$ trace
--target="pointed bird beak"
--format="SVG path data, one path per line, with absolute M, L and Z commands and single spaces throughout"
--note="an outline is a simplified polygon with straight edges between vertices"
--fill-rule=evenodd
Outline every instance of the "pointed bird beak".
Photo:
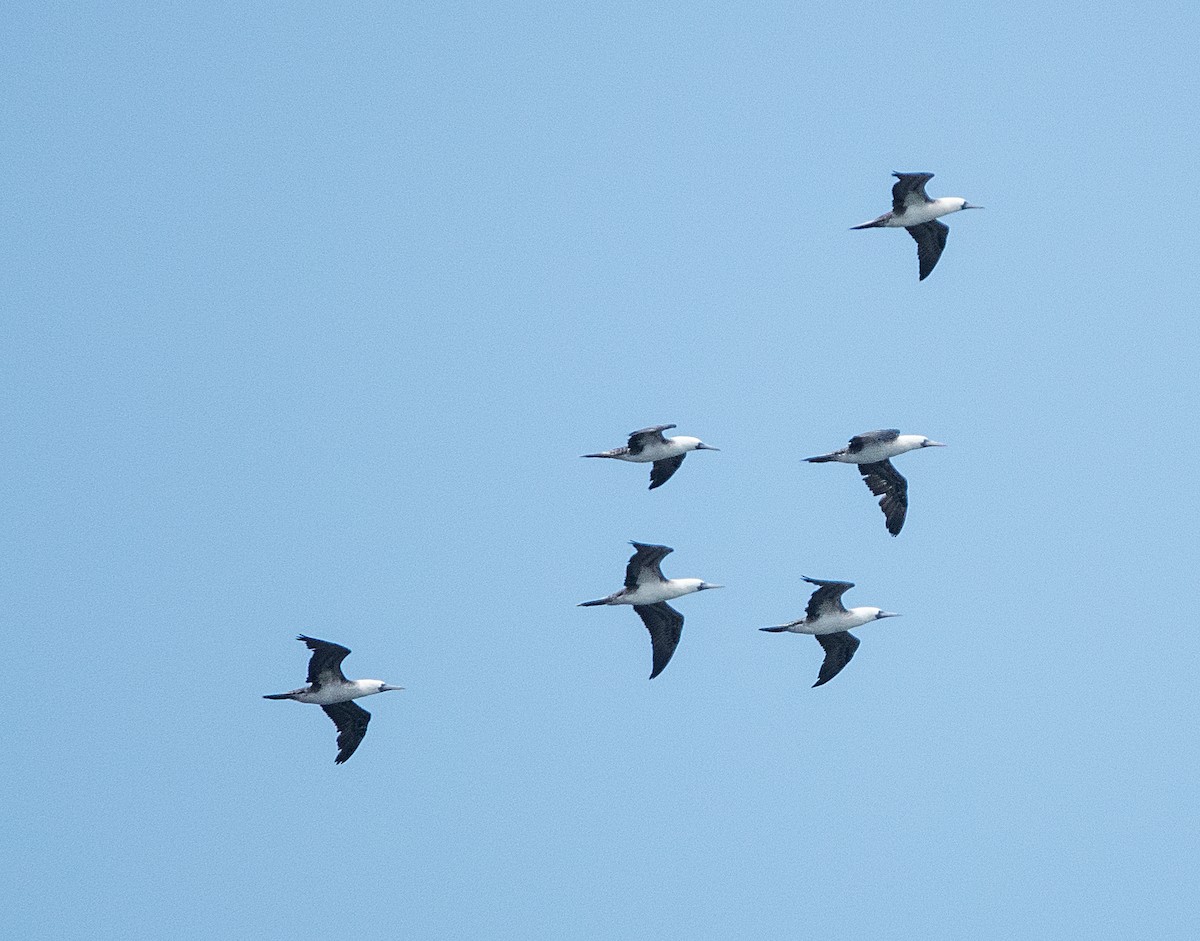
M 708 583 L 703 583 L 699 586 L 698 590 L 714 589 L 726 587 L 724 585 Z
M 696 446 L 696 450 L 711 450 L 718 451 L 721 449 L 701 443 Z
M 891 612 L 882 611 L 877 615 L 877 619 L 900 616 L 900 614 Z
M 968 203 L 964 203 L 962 209 L 981 209 L 986 207 L 978 205 Z
M 943 447 L 948 446 L 944 443 L 934 441 L 926 441 L 925 446 Z
M 383 684 L 380 689 L 380 692 L 389 691 L 402 691 L 406 688 L 396 686 L 392 686 L 385 684 Z

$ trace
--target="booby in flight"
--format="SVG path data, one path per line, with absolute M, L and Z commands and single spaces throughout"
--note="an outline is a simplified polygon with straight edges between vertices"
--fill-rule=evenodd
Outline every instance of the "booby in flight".
M 631 542 L 636 551 L 627 564 L 624 588 L 606 598 L 582 603 L 577 606 L 632 604 L 650 633 L 652 644 L 652 679 L 659 675 L 669 662 L 680 640 L 684 616 L 665 602 L 690 593 L 723 587 L 694 578 L 665 579 L 660 568 L 662 559 L 674 550 L 670 547 Z
M 891 465 L 890 458 L 914 449 L 929 447 L 941 447 L 946 445 L 918 435 L 901 435 L 897 429 L 885 429 L 865 433 L 851 438 L 848 447 L 831 453 L 805 459 L 809 462 L 819 463 L 832 461 L 857 464 L 866 484 L 875 495 L 881 497 L 880 505 L 884 513 L 887 529 L 894 536 L 898 535 L 904 523 L 907 510 L 907 480 Z
M 893 210 L 871 221 L 851 228 L 855 230 L 877 227 L 904 227 L 918 244 L 919 280 L 924 280 L 934 269 L 945 247 L 949 230 L 946 225 L 936 220 L 940 217 L 965 209 L 984 208 L 957 197 L 928 198 L 924 185 L 935 175 L 931 173 L 907 173 L 893 172 L 898 181 L 893 187 Z
M 340 764 L 349 759 L 364 738 L 371 715 L 351 700 L 383 692 L 404 689 L 373 679 L 347 680 L 341 669 L 342 662 L 351 651 L 344 646 L 302 635 L 297 637 L 313 652 L 308 669 L 307 686 L 287 693 L 266 695 L 262 698 L 274 700 L 293 700 L 304 703 L 318 704 L 333 721 L 338 729 L 337 744 L 339 750 L 334 763 Z
M 599 453 L 583 455 L 588 458 L 609 458 L 638 463 L 652 462 L 650 489 L 655 489 L 665 483 L 679 468 L 688 452 L 696 450 L 721 450 L 704 444 L 699 438 L 687 436 L 665 437 L 661 432 L 677 427 L 674 423 L 641 429 L 631 433 L 626 446 Z
M 804 581 L 818 586 L 808 602 L 805 618 L 788 624 L 759 629 L 771 633 L 787 632 L 813 634 L 826 652 L 815 687 L 825 684 L 840 672 L 851 660 L 861 641 L 847 631 L 872 621 L 899 615 L 873 607 L 855 607 L 848 610 L 842 605 L 841 596 L 855 584 L 847 582 L 821 580 L 804 577 Z

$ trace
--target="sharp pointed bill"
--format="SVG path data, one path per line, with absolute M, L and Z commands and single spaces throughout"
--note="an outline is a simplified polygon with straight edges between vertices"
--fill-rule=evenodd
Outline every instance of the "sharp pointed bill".
M 631 433 L 626 446 L 582 456 L 588 458 L 607 458 L 637 463 L 652 463 L 650 489 L 653 490 L 661 486 L 674 475 L 689 452 L 700 450 L 721 450 L 703 443 L 700 439 L 687 436 L 665 437 L 662 432 L 675 428 L 675 424 L 666 424 L 642 429 Z
M 895 537 L 899 534 L 905 522 L 908 507 L 907 482 L 891 463 L 890 458 L 914 449 L 946 446 L 920 435 L 901 435 L 898 429 L 883 429 L 854 436 L 847 447 L 834 452 L 805 459 L 813 463 L 837 462 L 856 464 L 868 487 L 874 495 L 881 497 L 880 506 L 884 513 L 887 530 Z
M 632 605 L 650 634 L 652 645 L 652 679 L 659 675 L 671 659 L 679 642 L 684 620 L 683 615 L 665 602 L 684 595 L 709 589 L 724 587 L 693 578 L 667 579 L 661 571 L 661 561 L 674 550 L 666 546 L 632 542 L 635 552 L 627 564 L 623 588 L 605 598 L 582 603 L 578 606 Z
M 397 691 L 404 688 L 389 685 L 375 679 L 347 680 L 341 669 L 342 662 L 351 651 L 346 647 L 300 634 L 297 639 L 305 643 L 312 652 L 308 668 L 307 686 L 286 693 L 266 695 L 262 698 L 277 700 L 289 700 L 320 705 L 336 726 L 338 752 L 334 763 L 343 764 L 357 749 L 366 733 L 370 717 L 368 712 L 351 701 L 355 699 L 388 691 Z
M 822 580 L 804 577 L 804 581 L 817 586 L 809 600 L 804 618 L 787 624 L 759 629 L 771 633 L 793 632 L 815 635 L 825 654 L 814 688 L 830 681 L 851 661 L 861 641 L 848 631 L 873 621 L 898 615 L 872 607 L 845 608 L 840 598 L 855 584 L 847 582 Z
M 869 222 L 853 227 L 854 230 L 881 227 L 904 227 L 917 243 L 919 267 L 919 280 L 924 280 L 934 270 L 947 243 L 949 227 L 936 220 L 943 216 L 966 209 L 983 208 L 958 197 L 943 197 L 933 200 L 926 194 L 925 185 L 934 175 L 930 173 L 907 173 L 893 172 L 897 180 L 892 189 L 893 207 L 891 211 Z

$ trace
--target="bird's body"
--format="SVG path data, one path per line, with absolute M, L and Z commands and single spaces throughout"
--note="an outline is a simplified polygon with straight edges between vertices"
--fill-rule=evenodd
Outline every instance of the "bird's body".
M 846 447 L 834 452 L 805 459 L 812 463 L 838 462 L 858 465 L 859 470 L 872 493 L 879 497 L 888 531 L 894 536 L 898 535 L 905 522 L 908 504 L 906 480 L 891 463 L 890 458 L 912 450 L 928 447 L 942 447 L 946 445 L 918 435 L 901 435 L 897 429 L 883 429 L 854 436 Z
M 347 647 L 299 634 L 298 639 L 305 643 L 313 653 L 308 667 L 307 686 L 286 693 L 265 695 L 264 699 L 279 700 L 292 700 L 303 703 L 319 705 L 334 722 L 339 732 L 337 742 L 339 749 L 335 762 L 339 764 L 347 760 L 355 751 L 365 735 L 371 714 L 354 704 L 352 700 L 384 692 L 403 689 L 374 679 L 347 680 L 341 669 L 341 663 L 350 652 Z
M 638 463 L 652 463 L 651 482 L 649 489 L 655 489 L 665 483 L 678 469 L 687 453 L 697 450 L 720 450 L 705 444 L 698 438 L 687 436 L 665 437 L 661 432 L 677 427 L 673 423 L 643 429 L 631 433 L 626 446 L 603 452 L 583 455 L 588 458 L 606 458 Z
M 930 274 L 940 258 L 948 238 L 949 227 L 935 220 L 960 210 L 982 208 L 957 197 L 928 198 L 924 186 L 934 175 L 930 173 L 894 173 L 898 182 L 893 187 L 893 209 L 871 221 L 852 227 L 856 230 L 880 227 L 905 228 L 918 244 L 919 280 L 923 280 Z
M 815 635 L 826 653 L 815 687 L 822 685 L 832 679 L 852 658 L 860 643 L 859 639 L 847 631 L 876 620 L 898 615 L 873 607 L 857 607 L 846 609 L 841 602 L 842 595 L 849 589 L 854 587 L 853 583 L 821 580 L 804 577 L 805 581 L 818 586 L 810 598 L 804 618 L 787 624 L 759 629 L 771 633 L 789 632 Z
M 578 606 L 632 605 L 651 635 L 653 659 L 651 679 L 657 676 L 670 660 L 679 641 L 684 617 L 665 602 L 687 594 L 723 586 L 711 584 L 695 578 L 667 579 L 661 573 L 661 560 L 674 549 L 666 546 L 634 543 L 635 551 L 627 566 L 625 584 L 622 589 L 604 598 L 583 603 Z

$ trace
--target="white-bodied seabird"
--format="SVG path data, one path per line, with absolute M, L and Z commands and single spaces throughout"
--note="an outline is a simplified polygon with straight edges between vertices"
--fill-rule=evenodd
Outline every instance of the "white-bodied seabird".
M 942 447 L 946 445 L 918 435 L 901 435 L 897 429 L 883 429 L 851 437 L 848 447 L 831 453 L 805 459 L 809 462 L 820 463 L 833 461 L 856 464 L 872 494 L 881 497 L 880 505 L 884 513 L 887 529 L 894 537 L 899 534 L 904 523 L 907 510 L 907 480 L 891 465 L 890 458 L 914 449 L 929 447 Z
M 679 468 L 688 452 L 696 450 L 721 450 L 704 444 L 699 438 L 687 436 L 665 437 L 661 432 L 678 427 L 674 424 L 666 424 L 642 429 L 631 433 L 626 446 L 599 453 L 583 455 L 588 458 L 609 458 L 638 463 L 652 462 L 650 489 L 655 489 L 665 483 Z
M 893 187 L 893 210 L 871 221 L 851 228 L 855 230 L 879 227 L 904 227 L 918 244 L 919 280 L 924 280 L 934 269 L 945 247 L 949 230 L 946 225 L 935 220 L 941 217 L 965 209 L 984 208 L 957 197 L 928 198 L 924 185 L 935 175 L 931 173 L 907 173 L 893 172 L 898 181 Z
M 399 691 L 404 687 L 391 686 L 374 679 L 347 680 L 341 669 L 342 662 L 351 651 L 344 646 L 302 635 L 297 638 L 313 651 L 308 668 L 307 686 L 287 693 L 267 695 L 262 698 L 274 700 L 294 700 L 299 702 L 319 705 L 333 721 L 338 729 L 337 744 L 339 750 L 334 762 L 340 764 L 349 759 L 365 736 L 371 714 L 351 701 L 355 699 L 388 691 Z
M 846 610 L 841 601 L 842 595 L 855 584 L 847 582 L 821 580 L 804 577 L 804 581 L 818 586 L 808 602 L 805 618 L 788 624 L 759 629 L 771 633 L 788 632 L 814 635 L 826 653 L 814 688 L 826 683 L 839 673 L 851 660 L 861 641 L 847 631 L 872 621 L 899 615 L 873 607 L 856 607 Z
M 618 605 L 623 604 L 632 605 L 650 633 L 652 644 L 652 679 L 659 675 L 669 662 L 680 640 L 684 617 L 665 602 L 690 593 L 723 587 L 694 578 L 665 579 L 660 568 L 662 559 L 674 550 L 670 547 L 631 542 L 636 551 L 627 564 L 624 588 L 606 598 L 582 603 L 578 606 Z

